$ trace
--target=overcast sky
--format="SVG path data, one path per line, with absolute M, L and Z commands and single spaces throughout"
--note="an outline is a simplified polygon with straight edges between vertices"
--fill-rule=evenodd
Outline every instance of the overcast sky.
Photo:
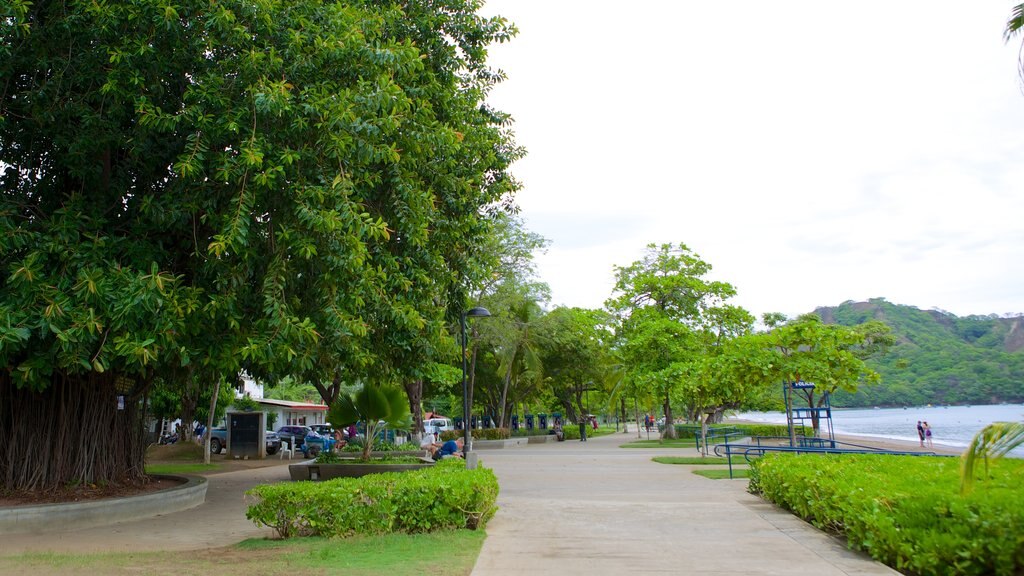
M 512 169 L 525 186 L 517 199 L 528 228 L 553 242 L 547 254 L 538 257 L 540 277 L 552 287 L 552 304 L 599 308 L 612 291 L 614 266 L 639 260 L 647 243 L 684 243 L 713 266 L 712 278 L 733 283 L 739 294 L 733 301 L 757 315 L 774 310 L 792 316 L 823 306 L 876 297 L 924 309 L 939 308 L 959 315 L 1024 312 L 1024 98 L 1017 70 L 1019 42 L 1003 43 L 1001 33 L 1014 1 L 868 1 L 853 3 L 827 0 L 736 2 L 665 0 L 489 0 L 482 13 L 506 15 L 521 31 L 515 41 L 490 49 L 490 62 L 510 77 L 492 94 L 491 103 L 514 116 L 518 142 L 530 153 Z

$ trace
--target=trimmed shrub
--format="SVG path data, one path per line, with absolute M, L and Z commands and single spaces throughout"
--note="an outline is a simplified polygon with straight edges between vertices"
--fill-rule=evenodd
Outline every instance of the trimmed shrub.
M 906 574 L 967 575 L 1014 575 L 1024 573 L 1024 485 L 1018 480 L 1024 473 L 1024 460 L 1002 459 L 990 467 L 990 476 L 966 497 L 959 494 L 959 458 L 871 455 L 772 454 L 753 462 L 749 489 L 823 529 L 845 535 L 851 548 L 863 550 L 882 562 Z
M 372 474 L 358 478 L 343 478 L 322 482 L 290 482 L 256 486 L 245 493 L 254 500 L 246 514 L 256 525 L 272 527 L 280 537 L 307 536 L 343 537 L 359 534 L 412 533 L 465 528 L 481 530 L 496 511 L 498 484 L 493 471 L 485 468 L 466 470 L 461 459 L 440 461 L 429 469 L 408 472 Z
M 727 429 L 734 429 L 748 436 L 777 437 L 787 437 L 789 433 L 786 425 L 764 424 L 737 424 L 725 423 L 709 425 L 709 432 Z M 676 431 L 678 438 L 695 438 L 700 436 L 700 424 L 675 424 Z M 813 429 L 802 426 L 795 426 L 796 436 L 813 436 Z M 660 431 L 664 427 L 658 427 Z
M 375 451 L 399 451 L 409 449 L 419 448 L 408 444 L 400 445 L 377 438 L 374 442 L 372 448 Z M 363 438 L 355 438 L 348 441 L 341 450 L 345 452 L 361 452 L 363 447 Z
M 511 438 L 511 431 L 507 428 L 493 428 L 489 429 L 472 430 L 471 434 L 474 440 L 501 440 Z M 453 430 L 451 431 L 443 431 L 440 436 L 442 441 L 453 440 L 463 437 L 463 430 Z
M 721 425 L 735 428 L 749 436 L 774 437 L 788 437 L 789 434 L 787 425 L 783 424 L 731 424 L 729 425 Z M 813 428 L 804 426 L 795 426 L 795 435 L 809 437 L 813 436 Z

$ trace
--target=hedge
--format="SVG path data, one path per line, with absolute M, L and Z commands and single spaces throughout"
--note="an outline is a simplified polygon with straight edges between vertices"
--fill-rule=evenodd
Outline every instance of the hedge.
M 747 436 L 776 437 L 789 437 L 788 426 L 784 424 L 736 424 L 724 423 L 709 426 L 709 433 L 714 430 L 735 429 Z M 675 424 L 677 437 L 682 438 L 694 438 L 699 436 L 699 424 Z M 796 425 L 795 430 L 797 436 L 813 436 L 813 428 Z M 663 427 L 659 427 L 660 432 Z
M 869 455 L 771 454 L 752 463 L 750 489 L 822 529 L 845 535 L 851 548 L 863 550 L 878 560 L 906 574 L 1009 575 L 1024 573 L 1024 485 L 1019 481 L 1024 472 L 1024 461 L 1006 458 L 991 465 L 990 475 L 965 497 L 959 494 L 959 458 L 945 457 Z
M 511 435 L 509 428 L 490 428 L 488 429 L 475 429 L 470 432 L 474 440 L 500 440 L 509 439 Z M 455 440 L 463 437 L 464 432 L 460 430 L 441 431 L 441 441 Z
M 358 478 L 343 478 L 320 482 L 289 482 L 256 486 L 245 493 L 255 501 L 248 508 L 246 516 L 258 526 L 269 526 L 282 538 L 297 536 L 345 537 L 359 534 L 412 533 L 465 528 L 482 529 L 495 512 L 498 489 L 497 479 L 491 470 L 480 467 L 468 471 L 460 458 L 439 462 L 430 468 L 416 471 L 372 474 Z

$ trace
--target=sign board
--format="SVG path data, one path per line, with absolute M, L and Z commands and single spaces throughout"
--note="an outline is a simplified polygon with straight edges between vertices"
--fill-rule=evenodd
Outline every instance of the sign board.
M 791 388 L 796 389 L 815 389 L 815 383 L 801 381 L 791 383 Z

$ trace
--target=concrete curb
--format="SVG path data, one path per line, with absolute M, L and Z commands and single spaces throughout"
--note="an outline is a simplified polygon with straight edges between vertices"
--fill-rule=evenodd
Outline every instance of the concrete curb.
M 157 475 L 162 477 L 184 479 L 185 483 L 175 488 L 138 496 L 77 503 L 68 503 L 13 507 L 0 509 L 0 534 L 15 533 L 51 533 L 106 525 L 122 522 L 137 520 L 188 509 L 202 504 L 205 500 L 208 485 L 206 478 L 197 476 Z
M 501 440 L 474 440 L 472 446 L 473 450 L 479 450 L 502 449 L 528 444 L 528 437 L 518 437 Z

